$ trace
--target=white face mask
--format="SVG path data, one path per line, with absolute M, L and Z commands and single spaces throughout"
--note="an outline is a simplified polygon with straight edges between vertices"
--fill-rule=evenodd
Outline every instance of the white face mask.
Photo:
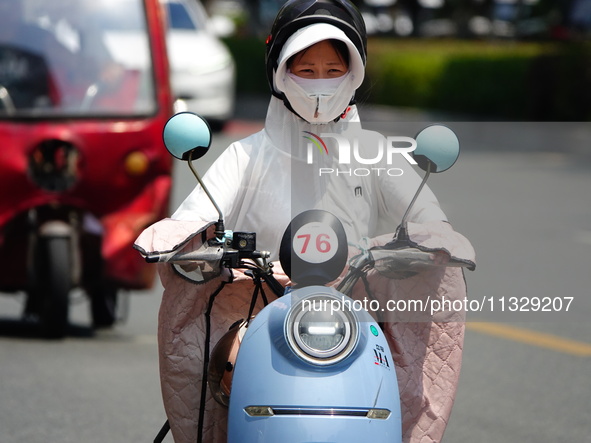
M 345 112 L 355 92 L 354 76 L 350 71 L 341 77 L 326 79 L 309 79 L 300 77 L 288 72 L 283 79 L 285 96 L 296 113 L 308 122 L 318 124 L 327 123 L 334 120 Z

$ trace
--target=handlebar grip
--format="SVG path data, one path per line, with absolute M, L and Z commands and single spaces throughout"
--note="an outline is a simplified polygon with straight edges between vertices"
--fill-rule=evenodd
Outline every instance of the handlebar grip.
M 216 262 L 222 259 L 224 255 L 224 251 L 222 248 L 214 247 L 205 247 L 195 251 L 182 252 L 152 253 L 145 256 L 146 263 L 156 263 L 160 262 L 179 263 L 199 261 L 208 262 Z

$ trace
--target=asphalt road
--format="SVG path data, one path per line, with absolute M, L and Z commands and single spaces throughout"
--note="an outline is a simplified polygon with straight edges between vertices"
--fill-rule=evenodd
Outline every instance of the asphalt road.
M 443 442 L 511 443 L 589 442 L 591 423 L 589 415 L 591 346 L 591 323 L 586 319 L 591 313 L 591 148 L 591 125 L 495 123 L 450 122 L 460 137 L 464 153 L 451 171 L 433 177 L 430 183 L 455 228 L 470 238 L 477 252 L 477 270 L 466 274 L 471 300 L 493 300 L 494 312 L 470 312 L 461 379 L 455 407 Z M 46 341 L 32 336 L 27 326 L 17 321 L 22 304 L 21 297 L 0 296 L 0 443 L 46 443 L 151 442 L 165 419 L 159 392 L 155 331 L 160 289 L 158 283 L 152 292 L 130 292 L 128 319 L 111 330 L 93 334 L 88 328 L 87 302 L 77 294 L 69 337 L 62 341 Z M 404 120 L 402 127 L 393 129 L 411 137 L 424 124 L 425 115 L 372 110 L 371 120 L 377 130 L 393 130 L 392 120 Z M 569 312 L 508 312 L 510 297 L 565 299 L 573 296 Z M 229 142 L 260 126 L 260 121 L 232 122 L 227 133 L 216 135 L 212 151 L 202 160 L 201 169 Z M 178 204 L 194 185 L 190 173 L 178 163 L 173 204 Z M 501 312 L 501 298 L 505 296 L 505 312 Z

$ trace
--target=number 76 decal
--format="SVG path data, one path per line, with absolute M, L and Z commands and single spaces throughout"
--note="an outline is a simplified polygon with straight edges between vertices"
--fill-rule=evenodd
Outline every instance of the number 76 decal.
M 335 231 L 328 225 L 317 222 L 312 222 L 300 227 L 293 238 L 293 243 L 292 245 L 293 251 L 300 259 L 313 264 L 323 263 L 331 259 L 336 253 L 338 249 L 338 240 Z

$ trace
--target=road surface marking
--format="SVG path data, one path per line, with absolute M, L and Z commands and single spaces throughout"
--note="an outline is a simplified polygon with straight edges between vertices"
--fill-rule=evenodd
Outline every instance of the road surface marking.
M 584 357 L 591 357 L 591 344 L 574 340 L 564 338 L 550 334 L 535 331 L 503 324 L 487 322 L 466 322 L 467 329 L 483 333 L 489 335 L 505 339 L 551 350 L 572 355 Z

